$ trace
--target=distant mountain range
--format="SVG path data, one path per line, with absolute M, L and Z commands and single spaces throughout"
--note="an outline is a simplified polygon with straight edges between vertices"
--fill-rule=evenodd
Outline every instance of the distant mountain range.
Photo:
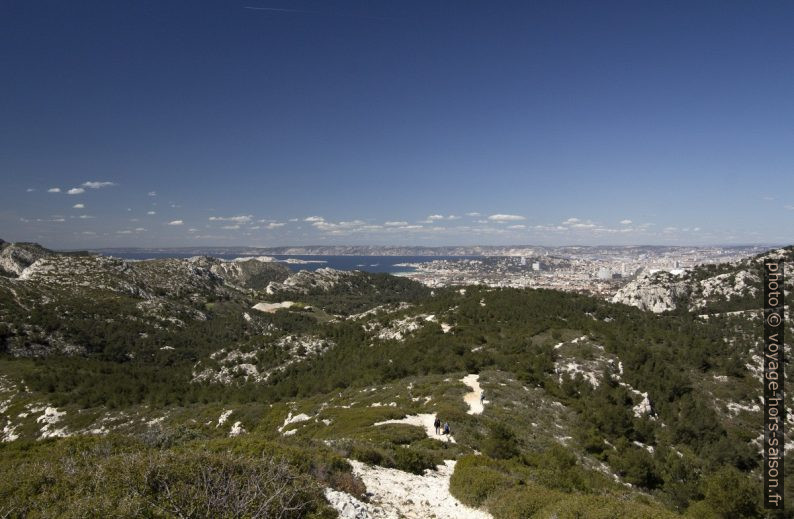
M 646 245 L 618 246 L 561 246 L 557 247 L 529 245 L 471 246 L 439 246 L 435 247 L 417 246 L 315 245 L 305 246 L 260 247 L 186 247 L 164 248 L 111 248 L 93 249 L 93 252 L 111 255 L 120 255 L 134 253 L 171 253 L 181 255 L 207 255 L 212 256 L 236 254 L 241 255 L 292 255 L 353 256 L 527 256 L 547 254 L 565 256 L 569 255 L 631 253 L 635 254 L 686 251 L 694 249 L 708 249 L 713 247 L 693 246 L 668 246 Z M 756 245 L 754 246 L 714 246 L 727 251 L 742 250 L 749 253 L 765 251 L 773 246 Z

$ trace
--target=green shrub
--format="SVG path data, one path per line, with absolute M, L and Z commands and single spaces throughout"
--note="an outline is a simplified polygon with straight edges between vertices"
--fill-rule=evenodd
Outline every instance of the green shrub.
M 718 517 L 736 519 L 755 517 L 758 512 L 757 503 L 760 499 L 760 485 L 753 484 L 748 478 L 733 467 L 725 467 L 706 478 L 703 485 L 704 501 L 717 513 Z
M 398 424 L 390 424 L 381 426 L 376 429 L 378 439 L 397 445 L 407 445 L 423 439 L 427 437 L 425 431 L 418 427 L 412 425 Z
M 568 495 L 536 485 L 531 484 L 518 486 L 492 494 L 485 502 L 485 506 L 495 519 L 527 519 L 544 508 L 562 499 L 566 499 Z
M 300 473 L 284 459 L 266 455 L 257 457 L 192 450 L 188 451 L 163 451 L 107 452 L 95 449 L 81 449 L 65 455 L 58 452 L 54 457 L 40 451 L 32 462 L 5 464 L 2 468 L 4 475 L 0 480 L 0 511 L 12 517 L 246 517 L 295 519 L 313 514 L 318 518 L 325 513 L 326 507 L 319 485 L 307 475 Z
M 566 492 L 580 491 L 591 492 L 596 489 L 603 488 L 608 483 L 602 475 L 586 469 L 580 466 L 575 454 L 561 445 L 556 444 L 542 452 L 526 454 L 522 456 L 524 463 L 533 468 L 531 477 L 539 484 L 549 488 Z
M 572 494 L 542 509 L 534 517 L 543 518 L 554 517 L 558 519 L 671 519 L 679 516 L 670 512 L 659 506 L 653 506 L 635 502 L 628 502 L 619 497 L 583 495 Z
M 489 456 L 496 459 L 508 459 L 517 456 L 519 452 L 518 441 L 514 432 L 505 425 L 498 422 L 493 424 L 489 428 L 489 434 L 483 443 L 483 452 Z
M 431 452 L 417 449 L 407 448 L 396 448 L 394 451 L 394 468 L 420 475 L 427 469 L 435 469 L 442 461 L 440 457 Z
M 364 445 L 354 445 L 351 450 L 351 457 L 359 461 L 372 465 L 382 465 L 386 456 L 383 450 Z
M 513 478 L 501 471 L 496 463 L 481 456 L 470 455 L 462 458 L 458 461 L 450 481 L 450 492 L 463 503 L 470 506 L 478 507 L 493 494 L 501 490 L 508 489 L 514 485 Z
M 696 519 L 722 519 L 722 516 L 715 511 L 704 501 L 699 501 L 692 504 L 686 511 L 686 517 Z

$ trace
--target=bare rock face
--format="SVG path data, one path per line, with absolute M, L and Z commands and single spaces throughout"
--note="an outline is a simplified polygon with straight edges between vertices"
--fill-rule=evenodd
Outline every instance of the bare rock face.
M 728 306 L 732 303 L 740 305 L 745 304 L 753 305 L 760 295 L 762 288 L 762 264 L 768 259 L 780 259 L 790 262 L 794 259 L 794 246 L 782 249 L 772 250 L 751 258 L 746 258 L 729 264 L 715 265 L 701 265 L 689 271 L 676 275 L 664 271 L 643 274 L 619 290 L 612 299 L 612 303 L 622 303 L 657 313 L 673 310 L 683 305 L 689 311 L 707 311 L 711 308 Z M 787 276 L 785 290 L 791 290 L 794 284 L 791 276 Z M 757 300 L 757 309 L 762 304 Z
M 53 252 L 36 244 L 28 243 L 9 243 L 0 240 L 0 275 L 7 277 L 17 277 L 21 275 L 25 269 L 41 258 L 49 256 L 53 254 Z
M 269 283 L 266 290 L 268 294 L 287 293 L 306 293 L 331 290 L 348 278 L 355 275 L 356 273 L 337 270 L 329 268 L 322 268 L 312 271 L 302 270 L 289 277 L 283 283 L 273 282 Z
M 692 305 L 694 309 L 702 308 L 708 304 L 708 302 L 717 299 L 722 299 L 729 300 L 747 295 L 754 296 L 759 292 L 758 286 L 761 281 L 759 273 L 745 269 L 734 273 L 721 274 L 701 281 L 696 288 L 698 298 L 694 300 Z
M 265 261 L 255 258 L 230 261 L 224 261 L 213 259 L 209 269 L 228 283 L 242 287 L 258 289 L 264 288 L 271 282 L 282 282 L 290 276 L 291 272 L 288 267 L 271 261 Z
M 612 299 L 612 303 L 621 303 L 657 313 L 673 310 L 677 307 L 681 299 L 687 298 L 691 290 L 685 280 L 667 272 L 657 272 L 652 274 L 648 273 L 642 274 L 636 279 L 619 290 Z

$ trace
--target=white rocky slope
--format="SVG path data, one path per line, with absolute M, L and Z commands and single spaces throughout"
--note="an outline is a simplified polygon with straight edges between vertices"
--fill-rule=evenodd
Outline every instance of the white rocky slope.
M 643 273 L 636 279 L 620 289 L 612 299 L 612 303 L 621 303 L 658 313 L 675 309 L 680 299 L 689 295 L 690 288 L 686 281 L 667 272 L 657 272 L 653 274 Z
M 21 275 L 25 269 L 31 265 L 37 260 L 54 253 L 36 244 L 22 243 L 8 243 L 0 240 L 0 275 L 5 275 L 15 277 Z
M 622 303 L 657 313 L 673 310 L 685 303 L 688 310 L 702 309 L 711 303 L 758 296 L 760 291 L 763 261 L 768 258 L 793 259 L 794 249 L 790 248 L 769 251 L 762 255 L 741 260 L 722 268 L 722 273 L 708 276 L 709 266 L 704 265 L 677 275 L 664 271 L 642 274 L 619 290 L 612 299 L 612 303 Z M 786 284 L 787 291 L 792 288 L 792 278 L 788 277 Z
M 265 289 L 268 294 L 287 293 L 307 293 L 317 291 L 326 291 L 330 290 L 346 279 L 356 275 L 355 272 L 342 271 L 329 268 L 321 268 L 314 271 L 302 270 L 292 275 L 282 282 L 270 282 Z

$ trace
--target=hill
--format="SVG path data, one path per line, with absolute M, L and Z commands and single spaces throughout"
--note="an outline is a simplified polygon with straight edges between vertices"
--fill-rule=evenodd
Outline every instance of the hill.
M 685 311 L 707 313 L 749 310 L 758 309 L 762 290 L 762 265 L 765 259 L 772 257 L 779 258 L 790 264 L 794 259 L 794 248 L 788 247 L 767 252 L 733 263 L 700 265 L 690 270 L 675 274 L 665 271 L 643 273 L 620 290 L 613 298 L 613 302 L 626 304 L 658 313 L 681 309 Z M 790 275 L 785 286 L 790 287 L 794 286 L 794 280 Z
M 13 516 L 81 515 L 217 516 L 240 510 L 239 515 L 259 517 L 428 517 L 432 512 L 450 517 L 761 517 L 758 322 L 748 313 L 724 313 L 726 306 L 742 312 L 758 307 L 754 297 L 715 288 L 701 307 L 688 294 L 677 309 L 659 314 L 583 295 L 544 290 L 468 287 L 430 290 L 411 281 L 382 274 L 323 270 L 293 273 L 256 260 L 230 263 L 204 257 L 181 260 L 126 261 L 90 255 L 44 253 L 13 277 L 0 278 L 0 427 L 0 471 L 11 475 L 0 483 L 0 512 Z M 689 274 L 687 287 L 728 273 L 720 281 L 758 266 L 757 259 Z M 436 415 L 451 425 L 451 435 L 436 435 L 431 423 Z M 653 283 L 662 290 L 669 280 L 658 276 Z

